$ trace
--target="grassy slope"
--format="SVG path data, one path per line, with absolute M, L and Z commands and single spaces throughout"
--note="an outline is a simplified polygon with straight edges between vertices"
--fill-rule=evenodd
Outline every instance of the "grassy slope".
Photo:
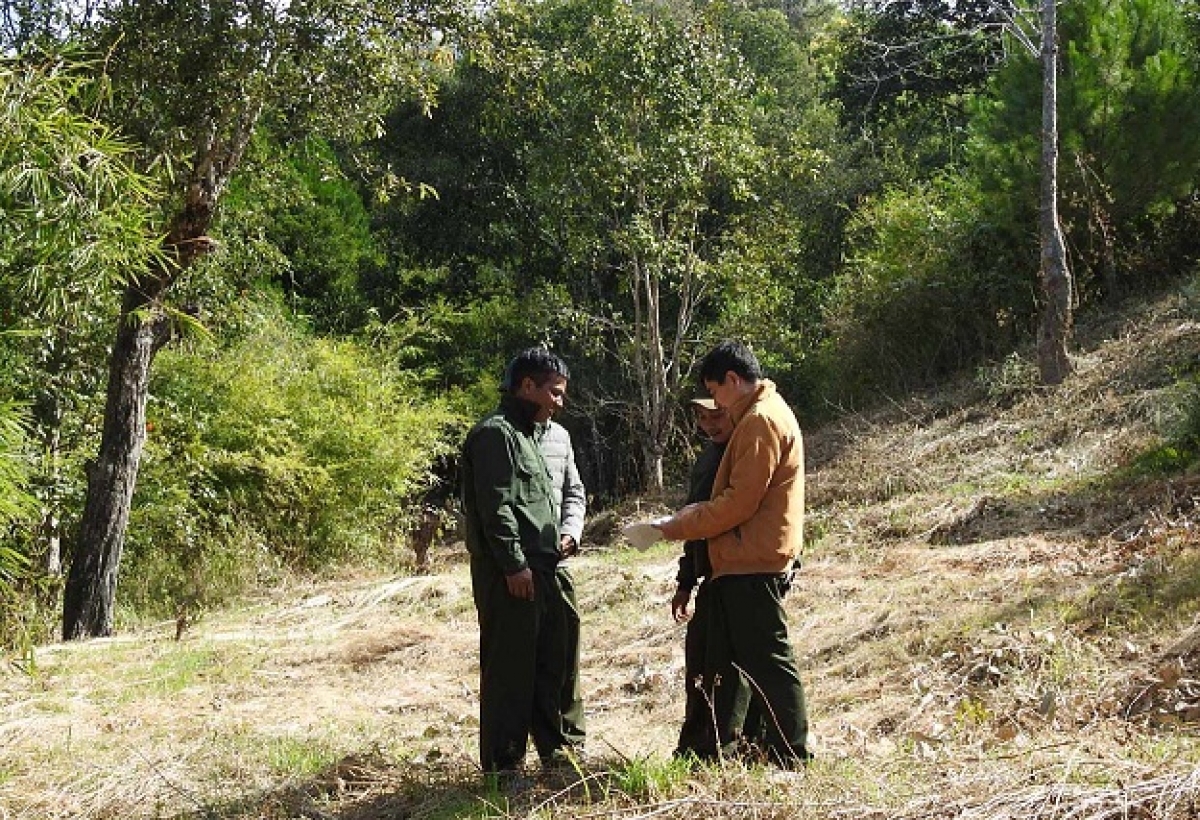
M 481 788 L 475 768 L 475 618 L 462 559 L 447 546 L 429 577 L 355 578 L 278 590 L 235 611 L 209 614 L 176 641 L 174 622 L 108 640 L 39 649 L 34 669 L 0 672 L 0 818 L 331 818 L 361 820 L 389 817 L 1134 817 L 1184 816 L 1200 795 L 1200 653 L 1194 636 L 1200 563 L 1193 523 L 1200 479 L 1190 475 L 1131 478 L 1130 465 L 1169 434 L 1200 349 L 1200 309 L 1178 296 L 1081 333 L 1077 377 L 1058 391 L 1036 388 L 1028 367 L 1013 361 L 953 389 L 918 397 L 808 433 L 812 546 L 789 610 L 810 703 L 818 762 L 802 775 L 727 766 L 689 774 L 667 762 L 681 710 L 681 630 L 668 617 L 676 552 L 667 544 L 640 555 L 611 545 L 596 546 L 575 565 L 585 617 L 584 682 L 593 739 L 583 785 L 537 783 L 511 797 Z

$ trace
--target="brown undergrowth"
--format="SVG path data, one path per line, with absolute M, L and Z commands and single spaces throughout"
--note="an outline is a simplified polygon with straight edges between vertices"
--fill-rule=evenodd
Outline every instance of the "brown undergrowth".
M 461 550 L 436 547 L 429 573 L 283 585 L 233 611 L 208 613 L 175 641 L 175 622 L 132 629 L 112 639 L 38 648 L 30 665 L 0 673 L 0 818 L 219 818 L 330 818 L 334 820 L 475 817 L 684 818 L 1159 818 L 1196 816 L 1200 793 L 1200 540 L 1196 532 L 1197 474 L 1144 470 L 1145 456 L 1171 441 L 1200 352 L 1200 314 L 1188 298 L 1177 296 L 1084 328 L 1072 381 L 1053 391 L 1036 386 L 1029 363 L 1013 358 L 949 389 L 896 401 L 808 432 L 810 541 L 800 583 L 787 600 L 794 642 L 809 696 L 816 762 L 800 774 L 731 764 L 691 770 L 669 761 L 682 708 L 682 630 L 668 614 L 676 553 L 673 544 L 634 554 L 611 538 L 633 506 L 598 515 L 575 569 L 584 617 L 583 683 L 589 715 L 589 755 L 575 771 L 508 791 L 485 786 L 475 766 L 477 632 Z

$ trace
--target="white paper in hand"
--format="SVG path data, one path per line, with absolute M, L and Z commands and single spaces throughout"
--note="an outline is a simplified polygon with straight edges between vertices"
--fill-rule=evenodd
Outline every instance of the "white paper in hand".
M 644 551 L 663 539 L 661 531 L 648 522 L 636 522 L 623 528 L 622 533 L 632 546 L 640 551 Z

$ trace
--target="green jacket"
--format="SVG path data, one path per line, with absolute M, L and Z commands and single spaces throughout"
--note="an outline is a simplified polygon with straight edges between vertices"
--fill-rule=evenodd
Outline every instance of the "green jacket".
M 473 560 L 492 561 L 506 576 L 530 567 L 553 569 L 559 561 L 559 513 L 548 469 L 539 445 L 540 428 L 532 421 L 534 407 L 511 396 L 504 396 L 498 409 L 475 426 L 465 439 L 460 467 L 460 482 L 466 533 L 466 543 Z
M 727 444 L 708 441 L 692 467 L 689 477 L 689 489 L 685 504 L 704 502 L 710 500 L 713 483 Z M 708 558 L 707 543 L 706 539 L 691 539 L 684 543 L 684 553 L 679 560 L 679 568 L 676 578 L 677 584 L 688 589 L 694 588 L 700 579 L 710 577 L 712 573 L 711 565 Z

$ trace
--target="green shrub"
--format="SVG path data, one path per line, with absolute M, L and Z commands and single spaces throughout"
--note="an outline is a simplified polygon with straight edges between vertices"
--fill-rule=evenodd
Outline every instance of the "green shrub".
M 20 407 L 10 402 L 0 402 L 0 531 L 30 511 L 34 500 L 28 495 L 27 488 L 29 468 L 25 450 L 25 436 L 22 424 L 23 416 Z M 4 562 L 2 553 L 0 553 L 0 579 L 8 567 Z
M 1200 460 L 1200 377 L 1192 376 L 1180 381 L 1169 394 L 1171 399 L 1164 415 L 1168 420 L 1165 425 L 1163 443 L 1138 455 L 1131 464 L 1128 472 L 1134 476 L 1163 476 L 1177 474 L 1195 469 Z
M 828 364 L 829 394 L 840 399 L 857 399 L 876 391 L 901 391 L 930 384 L 948 374 L 1007 352 L 1027 328 L 1033 314 L 1033 289 L 1036 273 L 1036 258 L 1022 259 L 1023 250 L 1006 250 L 1021 246 L 988 219 L 988 201 L 970 181 L 947 176 L 909 190 L 892 189 L 862 209 L 851 223 L 852 258 L 835 285 L 825 314 L 829 334 L 823 354 Z
M 15 529 L 14 525 L 30 515 L 36 506 L 28 491 L 29 465 L 27 458 L 22 412 L 17 405 L 0 401 L 0 647 L 18 647 L 29 644 L 30 636 L 29 630 L 36 620 L 27 594 L 29 559 L 21 545 L 9 540 Z
M 316 338 L 277 318 L 225 349 L 190 352 L 169 350 L 160 354 L 148 413 L 149 435 L 131 522 L 122 596 L 126 604 L 151 610 L 181 603 L 210 604 L 286 567 L 308 571 L 348 562 L 398 560 L 400 539 L 415 499 L 425 487 L 431 463 L 449 449 L 454 416 L 441 402 L 427 398 L 380 356 L 355 343 Z

